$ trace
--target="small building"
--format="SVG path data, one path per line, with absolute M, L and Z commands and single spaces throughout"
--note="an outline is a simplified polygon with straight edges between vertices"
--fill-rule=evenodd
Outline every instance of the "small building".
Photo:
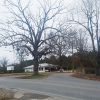
M 43 72 L 52 71 L 52 69 L 56 69 L 56 66 L 51 64 L 45 63 L 41 63 L 43 64 L 39 64 L 38 72 L 39 70 L 39 72 Z M 34 72 L 34 65 L 30 65 L 32 66 L 25 67 L 24 70 L 26 72 Z
M 33 72 L 34 70 L 34 66 L 32 65 L 30 66 L 28 66 L 24 68 L 24 71 L 27 72 Z
M 7 71 L 14 71 L 14 66 L 10 65 L 8 66 L 7 67 Z

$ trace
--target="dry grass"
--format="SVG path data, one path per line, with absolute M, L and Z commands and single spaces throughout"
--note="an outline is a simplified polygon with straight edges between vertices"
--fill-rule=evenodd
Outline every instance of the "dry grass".
M 52 74 L 50 73 L 47 72 L 43 73 L 39 73 L 38 75 L 34 75 L 33 73 L 31 74 L 27 74 L 16 78 L 25 79 L 43 79 L 47 78 Z
M 100 81 L 100 76 L 96 76 L 95 74 L 78 74 L 76 73 L 71 76 L 83 79 L 91 80 Z
M 1 87 L 0 92 L 0 100 L 8 100 L 13 98 L 14 94 L 12 91 L 6 89 L 2 89 Z
M 31 75 L 33 73 L 2 73 L 1 75 L 0 73 L 0 77 L 10 76 L 14 76 L 27 75 Z

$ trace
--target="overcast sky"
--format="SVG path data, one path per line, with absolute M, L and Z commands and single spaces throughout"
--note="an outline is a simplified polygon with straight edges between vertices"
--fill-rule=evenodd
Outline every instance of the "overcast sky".
M 14 51 L 13 53 L 14 50 L 10 47 L 5 47 L 7 48 L 3 47 L 0 47 L 0 59 L 3 59 L 1 58 L 6 57 L 9 61 L 9 63 L 17 62 L 16 56 Z M 5 21 L 5 20 L 9 15 L 10 18 L 10 15 L 8 13 L 7 9 L 5 7 L 3 1 L 4 3 L 4 0 L 0 0 L 0 22 Z M 64 0 L 64 6 L 65 6 L 69 9 L 73 8 L 75 5 L 77 0 Z M 34 5 L 35 9 L 37 6 L 37 2 L 36 1 L 38 0 L 34 0 Z M 24 2 L 26 1 L 28 0 L 24 0 Z M 41 1 L 43 0 L 39 0 Z M 13 1 L 14 0 L 12 0 L 12 1 Z

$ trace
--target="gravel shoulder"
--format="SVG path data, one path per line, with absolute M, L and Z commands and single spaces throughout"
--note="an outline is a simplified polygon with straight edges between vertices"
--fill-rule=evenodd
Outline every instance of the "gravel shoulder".
M 14 95 L 6 99 L 9 100 L 66 100 L 66 98 L 63 98 L 54 96 L 50 96 L 43 94 L 37 93 L 33 92 L 35 93 L 24 90 L 10 89 L 8 89 L 0 88 L 0 92 L 3 94 L 1 95 L 5 94 L 3 95 L 7 94 L 7 95 L 11 93 L 12 94 Z M 5 98 L 1 98 L 3 99 L 0 99 L 1 100 L 5 100 Z M 3 91 L 3 92 L 2 93 L 2 91 Z
M 14 90 L 12 91 L 16 94 L 14 94 L 14 99 L 10 99 L 13 100 L 67 100 L 67 99 L 63 97 L 51 96 L 44 94 L 37 93 L 33 92 L 35 93 L 24 90 Z
M 100 81 L 100 76 L 97 76 L 93 74 L 79 74 L 75 73 L 70 76 L 75 77 L 77 78 L 89 80 Z

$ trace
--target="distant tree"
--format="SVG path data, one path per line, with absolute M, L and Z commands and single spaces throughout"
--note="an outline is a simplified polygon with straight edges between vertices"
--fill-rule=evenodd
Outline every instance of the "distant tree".
M 8 59 L 5 57 L 4 57 L 0 60 L 0 64 L 3 69 L 4 72 L 8 71 L 7 70 Z
M 54 55 L 51 55 L 48 60 L 48 64 L 49 63 L 57 65 L 58 64 L 57 59 Z
M 54 56 L 55 54 L 59 59 L 59 66 L 62 67 L 62 61 L 61 60 L 63 59 L 61 59 L 64 54 L 65 56 L 68 52 L 68 51 L 70 48 L 69 40 L 70 40 L 73 34 L 69 32 L 68 33 L 69 26 L 65 26 L 65 28 L 63 24 L 61 24 L 60 26 L 59 24 L 59 29 L 58 27 L 59 31 L 55 33 L 54 32 L 50 32 L 52 33 L 49 35 L 49 39 L 50 38 L 52 39 L 49 40 L 49 46 L 52 48 L 50 48 Z M 55 38 L 52 38 L 50 37 L 54 37 Z
M 80 72 L 87 73 L 92 73 L 92 74 L 96 73 L 96 64 L 97 62 L 95 58 L 96 53 L 92 52 L 88 51 L 90 52 L 86 51 L 82 51 L 84 52 L 78 52 L 73 55 L 74 57 L 74 64 L 78 70 L 79 68 L 80 70 Z
M 88 38 L 85 32 L 86 31 L 84 31 L 81 29 L 77 31 L 77 35 L 75 40 L 76 46 L 76 48 L 78 52 L 87 51 L 89 49 L 88 44 Z
M 26 57 L 29 55 L 29 51 L 28 53 L 27 49 L 21 48 L 19 48 L 19 45 L 17 49 L 16 52 L 17 50 L 16 54 L 19 61 L 20 68 L 21 66 L 22 68 L 26 66 L 25 59 L 26 61 Z
M 83 29 L 87 31 L 86 33 L 88 33 L 90 37 L 92 43 L 93 51 L 96 52 L 96 48 L 97 48 L 99 52 L 99 39 L 100 35 L 99 37 L 99 31 L 100 17 L 100 1 L 98 0 L 81 0 L 82 2 L 81 1 L 81 6 L 79 7 L 79 11 L 77 13 L 78 17 L 77 18 L 73 13 L 71 19 L 70 20 L 72 23 L 80 25 Z M 95 40 L 98 42 L 96 44 L 98 45 L 95 45 Z M 75 16 L 75 18 L 73 17 Z
M 81 4 L 79 5 L 82 5 L 78 7 L 78 11 L 74 11 L 76 12 L 76 14 L 74 13 L 73 12 L 72 17 L 69 18 L 70 22 L 73 24 L 77 24 L 79 26 L 78 29 L 81 28 L 83 28 L 86 32 L 84 33 L 88 34 L 86 35 L 90 37 L 88 38 L 91 39 L 91 40 L 93 51 L 95 55 L 96 56 L 94 56 L 97 62 L 96 61 L 95 66 L 97 66 L 96 71 L 97 69 L 96 73 L 99 74 L 100 74 L 99 60 L 97 59 L 99 58 L 100 46 L 99 38 L 100 38 L 99 32 L 100 22 L 100 1 L 98 0 L 81 0 Z M 81 48 L 82 50 L 82 46 L 81 44 Z

